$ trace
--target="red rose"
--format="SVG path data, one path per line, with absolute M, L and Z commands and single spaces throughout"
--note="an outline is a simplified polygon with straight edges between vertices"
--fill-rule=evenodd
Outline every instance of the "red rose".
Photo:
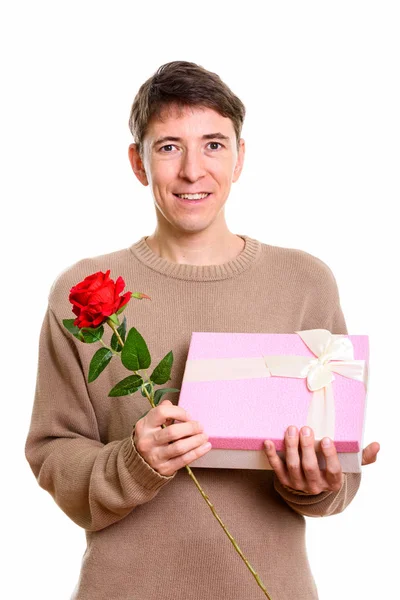
M 80 328 L 85 327 L 95 328 L 101 325 L 106 319 L 128 303 L 131 297 L 131 292 L 127 292 L 121 296 L 120 295 L 125 286 L 124 280 L 120 276 L 115 282 L 109 278 L 110 269 L 106 273 L 98 272 L 85 278 L 85 279 L 70 289 L 69 300 L 73 305 L 72 311 L 77 317 L 74 322 L 74 325 Z

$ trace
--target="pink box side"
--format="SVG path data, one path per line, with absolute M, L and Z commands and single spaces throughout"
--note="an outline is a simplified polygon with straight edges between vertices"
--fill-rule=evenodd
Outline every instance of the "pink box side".
M 204 424 L 213 448 L 257 450 L 262 449 L 264 439 L 273 439 L 278 450 L 282 450 L 284 433 L 288 425 L 295 425 L 299 428 L 306 424 L 309 404 L 311 396 L 304 379 L 272 377 L 226 381 L 182 382 L 179 402 L 194 418 Z M 297 334 L 245 334 L 193 332 L 187 359 L 257 357 L 261 355 L 296 355 L 314 356 Z M 360 450 L 365 399 L 365 389 L 362 383 L 335 374 L 335 379 L 332 384 L 336 410 L 335 445 L 338 452 L 356 452 Z M 368 336 L 348 336 L 353 343 L 355 358 L 368 360 Z

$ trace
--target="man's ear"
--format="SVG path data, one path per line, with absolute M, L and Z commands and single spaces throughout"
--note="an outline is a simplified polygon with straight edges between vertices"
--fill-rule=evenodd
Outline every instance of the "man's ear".
M 245 150 L 245 143 L 244 139 L 241 138 L 239 141 L 239 147 L 238 156 L 234 170 L 232 180 L 232 182 L 236 182 L 238 179 L 241 173 L 243 166 L 244 162 Z
M 134 143 L 129 145 L 128 154 L 129 160 L 133 171 L 140 182 L 145 186 L 149 185 L 143 163 L 140 155 L 137 148 L 137 144 Z

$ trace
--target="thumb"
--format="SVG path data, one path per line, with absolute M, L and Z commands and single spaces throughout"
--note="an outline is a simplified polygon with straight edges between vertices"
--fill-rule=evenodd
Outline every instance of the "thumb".
M 380 446 L 378 442 L 373 442 L 363 449 L 362 458 L 362 466 L 364 466 L 375 462 L 377 457 L 377 455 L 380 449 Z
M 174 423 L 174 419 L 172 418 L 170 418 L 165 421 L 165 426 L 168 426 Z M 169 400 L 163 400 L 159 405 L 163 404 L 167 404 L 172 405 L 173 403 Z

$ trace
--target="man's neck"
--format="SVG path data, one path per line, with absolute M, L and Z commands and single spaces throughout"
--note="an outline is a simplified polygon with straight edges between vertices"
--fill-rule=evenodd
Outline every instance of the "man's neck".
M 228 230 L 217 236 L 203 232 L 196 234 L 191 234 L 186 236 L 178 235 L 163 235 L 157 230 L 145 240 L 147 244 L 154 253 L 162 258 L 179 264 L 202 265 L 213 265 L 222 264 L 234 259 L 241 253 L 244 247 L 244 240 L 239 236 L 232 233 Z

